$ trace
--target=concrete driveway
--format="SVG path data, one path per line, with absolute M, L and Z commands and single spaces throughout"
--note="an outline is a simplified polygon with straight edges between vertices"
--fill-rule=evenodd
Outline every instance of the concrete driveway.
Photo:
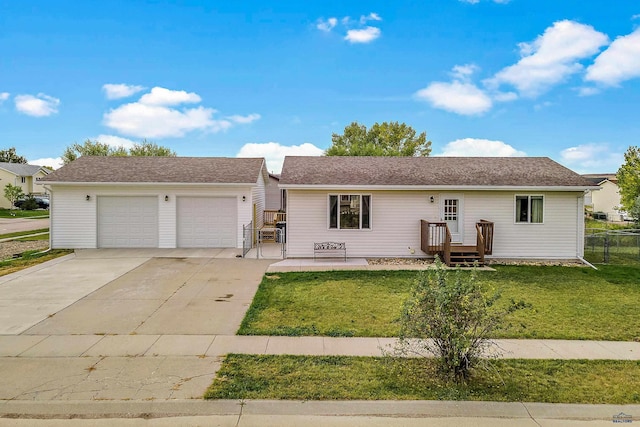
M 27 231 L 41 229 L 45 228 L 49 228 L 50 224 L 49 218 L 43 219 L 15 218 L 0 218 L 0 234 L 7 234 L 17 232 Z M 43 215 L 47 213 L 43 211 Z
M 29 269 L 23 273 L 0 278 L 0 334 L 45 335 L 106 334 L 122 334 L 231 335 L 235 333 L 256 291 L 261 278 L 270 262 L 263 260 L 235 259 L 235 251 L 223 250 L 190 251 L 184 250 L 145 250 L 137 251 L 94 250 L 84 251 L 38 269 Z

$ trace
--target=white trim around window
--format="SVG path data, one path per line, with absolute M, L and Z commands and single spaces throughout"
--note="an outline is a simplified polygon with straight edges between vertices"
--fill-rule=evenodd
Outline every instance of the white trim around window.
M 372 198 L 371 194 L 354 193 L 337 193 L 333 194 L 328 194 L 327 201 L 327 228 L 330 230 L 370 230 L 372 227 Z
M 514 197 L 514 222 L 517 224 L 544 224 L 545 210 L 545 197 L 541 194 L 516 194 Z

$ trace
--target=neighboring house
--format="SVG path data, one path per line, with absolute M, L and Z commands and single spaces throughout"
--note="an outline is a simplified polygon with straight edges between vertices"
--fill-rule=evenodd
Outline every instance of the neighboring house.
M 52 171 L 41 166 L 17 163 L 12 163 L 0 162 L 0 208 L 10 208 L 10 202 L 4 196 L 4 187 L 8 184 L 15 185 L 21 187 L 24 194 L 45 194 L 46 190 L 38 181 L 38 179 L 44 177 Z
M 199 158 L 177 157 L 93 157 L 83 156 L 43 178 L 41 182 L 48 188 L 51 195 L 51 247 L 56 248 L 192 248 L 243 248 L 243 227 L 255 218 L 257 227 L 261 226 L 265 200 L 265 187 L 268 176 L 264 158 Z
M 284 196 L 285 192 L 279 188 L 280 176 L 281 175 L 277 174 L 269 173 L 269 179 L 267 183 L 265 191 L 266 195 L 265 209 L 270 210 L 274 210 L 276 211 L 285 209 L 285 201 Z
M 475 247 L 478 240 L 476 225 L 483 219 L 493 223 L 492 258 L 574 259 L 583 256 L 584 215 L 583 197 L 585 190 L 597 189 L 597 185 L 547 158 L 365 157 L 285 157 L 279 186 L 287 191 L 287 257 L 314 257 L 314 242 L 345 242 L 349 257 L 425 257 L 429 254 L 421 238 L 425 222 L 446 225 L 451 235 L 451 244 Z
M 606 214 L 608 220 L 613 221 L 621 221 L 621 199 L 617 182 L 616 174 L 587 174 L 582 175 L 594 184 L 598 185 L 601 189 L 597 191 L 589 191 L 585 196 L 585 206 L 589 206 L 593 213 L 601 212 Z

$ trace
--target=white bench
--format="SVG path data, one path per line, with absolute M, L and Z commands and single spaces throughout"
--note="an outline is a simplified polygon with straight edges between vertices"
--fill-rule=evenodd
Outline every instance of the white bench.
M 345 263 L 347 258 L 346 251 L 346 242 L 320 242 L 318 243 L 314 243 L 314 262 L 317 255 L 321 254 L 330 253 L 342 252 Z

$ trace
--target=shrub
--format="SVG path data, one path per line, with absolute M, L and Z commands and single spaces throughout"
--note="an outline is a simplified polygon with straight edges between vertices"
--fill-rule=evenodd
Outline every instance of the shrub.
M 395 350 L 396 356 L 417 356 L 427 357 L 436 356 L 439 373 L 446 379 L 458 382 L 466 382 L 470 375 L 472 368 L 477 365 L 481 358 L 493 344 L 488 338 L 500 325 L 505 312 L 496 309 L 494 303 L 500 297 L 497 293 L 487 296 L 482 290 L 477 280 L 475 268 L 469 275 L 459 270 L 453 271 L 447 269 L 440 260 L 436 259 L 435 268 L 419 274 L 416 284 L 409 299 L 405 302 L 400 320 L 401 328 L 400 338 Z

